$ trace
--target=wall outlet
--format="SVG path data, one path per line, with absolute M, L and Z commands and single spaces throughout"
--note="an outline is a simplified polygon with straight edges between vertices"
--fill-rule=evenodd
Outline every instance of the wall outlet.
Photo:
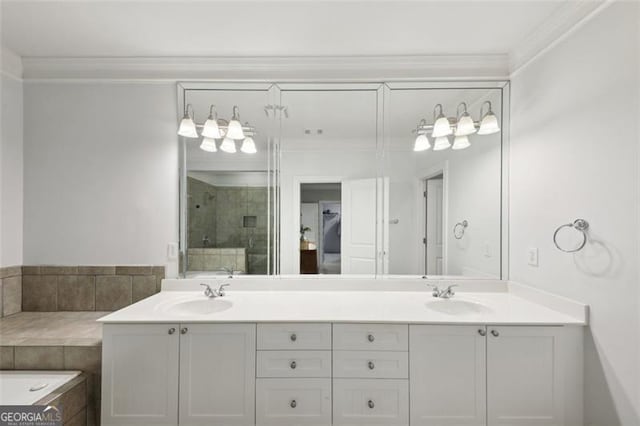
M 527 254 L 528 265 L 533 266 L 537 267 L 539 265 L 538 258 L 538 248 L 529 248 Z
M 178 257 L 178 244 L 176 243 L 169 243 L 167 246 L 167 259 L 170 260 L 176 260 Z

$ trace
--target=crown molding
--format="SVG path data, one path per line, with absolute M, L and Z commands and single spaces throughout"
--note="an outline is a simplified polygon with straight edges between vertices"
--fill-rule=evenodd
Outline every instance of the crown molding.
M 48 58 L 28 57 L 22 58 L 24 80 L 143 80 L 182 81 L 197 80 L 300 81 L 334 80 L 343 81 L 420 80 L 428 79 L 441 80 L 505 80 L 509 73 L 507 55 L 439 55 L 431 56 L 301 57 L 187 57 L 165 58 Z
M 510 75 L 512 76 L 580 27 L 615 1 L 616 0 L 580 0 L 578 1 L 566 2 L 554 13 L 514 48 L 509 52 L 509 63 Z
M 21 57 L 11 50 L 2 45 L 1 49 L 0 60 L 0 72 L 1 74 L 14 79 L 21 80 L 23 76 L 23 67 Z

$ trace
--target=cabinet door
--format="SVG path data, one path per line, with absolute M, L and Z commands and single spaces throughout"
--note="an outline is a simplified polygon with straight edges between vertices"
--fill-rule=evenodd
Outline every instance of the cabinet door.
M 253 425 L 255 417 L 254 401 L 256 337 L 254 324 L 182 324 L 180 330 L 180 409 L 179 422 L 181 426 L 194 425 Z
M 314 378 L 308 379 L 287 379 L 258 379 L 256 386 L 256 401 L 257 407 L 256 426 L 327 426 L 331 425 L 331 380 Z
M 383 379 L 334 379 L 333 384 L 334 388 L 333 409 L 333 426 L 368 426 L 373 425 L 396 426 L 409 426 L 409 388 L 407 380 Z
M 102 405 L 101 412 L 102 425 L 176 425 L 178 420 L 178 390 L 179 336 L 177 324 L 116 325 L 106 324 L 103 327 Z
M 471 425 L 476 426 L 486 425 L 486 339 L 484 326 L 452 326 L 410 325 L 410 346 L 411 426 Z
M 487 335 L 488 343 L 487 353 L 488 383 L 488 422 L 490 426 L 506 425 L 511 426 L 559 426 L 564 424 L 564 382 L 562 327 L 503 327 L 489 327 Z

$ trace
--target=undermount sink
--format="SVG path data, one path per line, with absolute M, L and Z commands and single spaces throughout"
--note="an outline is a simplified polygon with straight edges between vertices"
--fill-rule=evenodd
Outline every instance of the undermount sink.
M 232 307 L 232 302 L 216 298 L 211 299 L 209 298 L 204 298 L 200 299 L 195 299 L 178 302 L 165 306 L 163 310 L 170 314 L 183 315 L 207 315 L 224 311 Z
M 436 299 L 426 303 L 426 308 L 436 312 L 452 315 L 485 314 L 492 311 L 490 308 L 478 302 L 458 299 Z

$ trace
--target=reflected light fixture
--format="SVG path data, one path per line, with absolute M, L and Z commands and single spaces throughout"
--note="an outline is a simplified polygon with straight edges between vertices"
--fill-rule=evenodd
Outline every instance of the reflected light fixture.
M 196 125 L 193 119 L 194 115 L 193 108 L 191 104 L 187 104 L 185 110 L 184 116 L 181 121 L 178 131 L 178 135 L 188 138 L 198 138 L 198 134 L 196 129 Z M 189 114 L 189 109 L 191 109 L 191 114 Z
M 235 141 L 229 137 L 225 137 L 222 142 L 220 146 L 220 150 L 224 152 L 230 153 L 234 153 L 236 152 L 236 148 Z
M 461 102 L 457 108 L 457 118 L 456 125 L 455 136 L 467 136 L 476 133 L 477 129 L 476 129 L 474 121 L 467 111 L 467 105 L 465 102 Z M 460 112 L 460 107 L 463 106 L 462 112 Z
M 430 142 L 424 130 L 421 130 L 422 127 L 426 126 L 426 120 L 422 119 L 418 125 L 417 129 L 415 131 L 417 134 L 414 144 L 413 151 L 418 152 L 428 150 L 431 146 Z
M 217 122 L 218 118 L 217 111 L 215 105 L 210 105 L 210 113 L 208 118 L 204 125 L 202 132 L 202 136 L 208 138 L 214 139 L 218 139 L 222 138 L 222 134 L 219 127 Z
M 204 136 L 200 148 L 201 149 L 208 152 L 216 152 L 217 150 L 215 139 Z
M 225 136 L 228 138 L 236 140 L 241 140 L 245 138 L 241 123 L 240 124 L 239 110 L 237 106 L 233 106 L 233 113 L 232 118 L 229 122 L 227 132 Z
M 252 137 L 251 136 L 247 136 L 243 141 L 243 142 L 240 149 L 243 153 L 252 154 L 256 153 L 257 151 L 255 143 Z
M 442 136 L 435 138 L 435 140 L 433 150 L 435 151 L 439 151 L 448 149 L 451 145 L 451 144 L 448 137 L 446 136 Z
M 434 122 L 432 134 L 432 137 L 437 138 L 450 135 L 452 131 L 450 123 L 448 119 L 444 114 L 442 104 L 437 104 L 434 108 L 433 114 L 434 118 Z M 435 111 L 439 109 L 439 113 L 437 116 Z
M 454 150 L 461 150 L 469 147 L 472 144 L 470 144 L 468 136 L 464 135 L 465 136 L 457 136 L 454 138 L 454 142 L 452 148 Z
M 491 101 L 485 101 L 482 105 L 480 114 L 481 118 L 480 127 L 478 131 L 478 135 L 488 135 L 498 133 L 500 130 L 497 117 L 493 112 L 491 108 Z M 488 110 L 484 115 L 483 112 L 485 105 L 488 105 Z

